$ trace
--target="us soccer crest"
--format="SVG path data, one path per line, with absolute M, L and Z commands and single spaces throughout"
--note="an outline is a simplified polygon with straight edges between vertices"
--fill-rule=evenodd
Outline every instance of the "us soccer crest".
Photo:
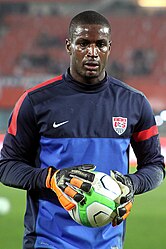
M 113 127 L 115 131 L 118 135 L 120 135 L 124 133 L 127 127 L 127 118 L 121 117 L 114 117 L 112 118 L 113 122 Z

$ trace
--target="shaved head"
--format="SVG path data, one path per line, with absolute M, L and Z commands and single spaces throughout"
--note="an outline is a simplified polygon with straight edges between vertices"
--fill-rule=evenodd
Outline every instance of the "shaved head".
M 89 10 L 90 11 L 85 11 L 78 14 L 74 17 L 73 18 L 70 23 L 69 28 L 69 37 L 72 39 L 75 32 L 77 26 L 81 25 L 92 24 L 100 25 L 105 27 L 108 28 L 110 34 L 111 32 L 111 27 L 109 21 L 102 15 L 95 11 Z

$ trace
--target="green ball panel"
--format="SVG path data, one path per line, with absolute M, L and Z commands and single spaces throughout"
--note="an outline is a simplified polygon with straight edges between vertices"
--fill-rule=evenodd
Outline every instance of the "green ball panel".
M 87 214 L 87 210 L 88 206 L 89 206 L 97 200 L 98 203 L 103 204 L 103 205 L 108 207 L 113 210 L 115 210 L 116 206 L 115 202 L 112 200 L 102 195 L 103 194 L 96 193 L 94 189 L 92 187 L 92 191 L 91 189 L 90 193 L 84 193 L 85 197 L 84 204 L 78 203 L 78 210 L 80 218 L 82 224 L 86 226 L 92 227 L 89 220 L 88 219 Z

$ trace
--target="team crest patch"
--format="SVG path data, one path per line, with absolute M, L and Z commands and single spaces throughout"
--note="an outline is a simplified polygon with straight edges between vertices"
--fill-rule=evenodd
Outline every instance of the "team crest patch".
M 121 117 L 115 117 L 111 118 L 113 119 L 113 127 L 115 131 L 118 135 L 120 135 L 124 133 L 127 127 L 127 118 Z

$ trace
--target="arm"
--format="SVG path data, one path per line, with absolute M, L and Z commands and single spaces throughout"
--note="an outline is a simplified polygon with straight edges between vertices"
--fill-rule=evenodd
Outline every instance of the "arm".
M 118 172 L 111 172 L 111 175 L 119 185 L 122 191 L 121 195 L 117 201 L 120 205 L 114 214 L 115 216 L 112 222 L 113 226 L 115 226 L 119 224 L 128 217 L 129 214 L 132 207 L 132 203 L 134 199 L 134 195 L 140 194 L 146 192 L 155 188 L 160 185 L 163 180 L 165 176 L 164 163 L 164 159 L 161 153 L 158 131 L 152 111 L 148 101 L 144 98 L 142 109 L 141 117 L 136 127 L 131 140 L 131 144 L 137 158 L 137 164 L 138 162 L 137 171 L 133 174 L 128 174 L 124 176 Z
M 94 178 L 94 174 L 90 172 L 96 167 L 93 165 L 81 165 L 58 170 L 52 166 L 44 169 L 40 168 L 39 153 L 40 146 L 39 144 L 40 136 L 39 127 L 31 101 L 25 92 L 17 103 L 9 121 L 8 133 L 6 134 L 1 153 L 0 164 L 0 181 L 4 184 L 9 186 L 27 190 L 46 190 L 50 189 L 55 192 L 62 206 L 67 210 L 69 210 L 75 207 L 75 202 L 81 202 L 84 198 L 83 192 L 89 192 Z M 42 195 L 45 191 L 39 191 Z M 81 188 L 81 193 L 77 190 Z
M 133 174 L 128 175 L 131 179 L 133 183 L 134 187 L 134 193 L 139 194 L 143 193 L 155 188 L 160 185 L 163 180 L 165 176 L 164 163 L 164 159 L 161 153 L 158 131 L 152 110 L 146 98 L 145 97 L 142 106 L 142 111 L 140 119 L 134 131 L 131 141 L 131 145 L 137 158 L 137 164 L 138 162 L 137 171 Z
M 39 162 L 38 164 L 37 159 L 39 140 L 39 135 L 36 118 L 34 112 L 32 104 L 26 92 L 22 96 L 18 101 L 9 120 L 8 132 L 7 132 L 4 140 L 3 147 L 1 152 L 0 165 L 0 180 L 3 184 L 14 187 L 28 190 L 35 189 L 40 189 L 45 188 L 45 181 L 47 174 L 47 169 L 42 169 L 38 168 Z

